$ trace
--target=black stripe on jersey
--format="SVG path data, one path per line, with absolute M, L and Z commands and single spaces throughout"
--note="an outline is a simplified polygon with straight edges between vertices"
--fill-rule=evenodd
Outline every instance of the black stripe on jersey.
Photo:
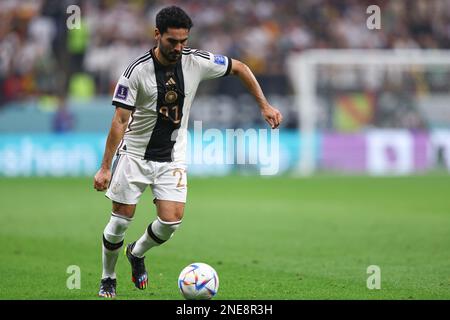
M 187 53 L 185 54 L 190 53 L 192 52 L 192 49 L 188 47 L 184 47 L 182 51 L 182 53 Z
M 131 115 L 131 120 L 128 125 L 127 128 L 128 129 L 124 132 L 127 133 L 129 132 L 132 131 L 131 129 L 131 125 L 132 125 L 135 119 L 134 116 L 134 114 L 136 110 L 134 109 L 131 114 L 130 117 Z
M 193 55 L 196 56 L 203 58 L 207 60 L 210 60 L 209 54 L 208 56 L 206 56 L 199 54 L 194 53 Z
M 168 162 L 172 161 L 172 152 L 175 142 L 172 138 L 174 131 L 180 128 L 183 114 L 184 96 L 184 78 L 182 68 L 182 58 L 177 62 L 175 66 L 164 66 L 157 60 L 152 52 L 158 94 L 156 110 L 157 110 L 157 119 L 155 124 L 145 152 L 144 159 L 159 162 Z M 172 77 L 176 84 L 176 91 L 178 96 L 175 102 L 168 103 L 165 100 L 166 91 L 175 89 L 168 89 L 165 83 Z M 172 120 L 175 118 L 178 120 L 176 123 Z M 165 109 L 164 113 L 161 108 Z
M 117 101 L 112 101 L 112 105 L 114 105 L 114 106 L 122 108 L 133 111 L 134 109 L 135 111 L 135 106 L 128 105 Z
M 195 52 L 193 53 L 204 55 L 209 57 L 209 55 L 210 53 L 206 51 L 197 49 L 193 51 Z
M 230 74 L 232 67 L 232 60 L 231 58 L 227 56 L 228 63 L 226 72 L 225 73 L 223 76 L 224 78 L 224 76 L 228 76 Z
M 140 64 L 145 62 L 151 59 L 151 57 L 149 57 L 139 62 L 133 66 L 125 77 L 129 78 L 130 77 L 132 73 L 135 68 L 136 67 Z
M 185 51 L 183 50 L 182 54 L 184 55 L 188 55 L 193 54 L 195 56 L 201 57 L 205 59 L 210 60 L 210 58 L 209 53 L 205 52 L 206 51 L 202 51 L 194 50 L 190 49 L 189 51 Z
M 188 54 L 183 53 L 183 55 L 189 55 L 191 54 L 194 56 L 200 57 L 207 60 L 211 60 L 210 59 L 209 55 L 208 57 L 201 55 L 193 53 L 193 55 L 192 53 L 188 53 Z
M 131 64 L 128 67 L 125 71 L 123 75 L 127 78 L 129 78 L 130 77 L 132 72 L 136 66 L 142 63 L 151 59 L 151 57 L 150 53 L 147 53 L 147 54 L 141 57 L 136 60 Z
M 204 57 L 208 57 L 209 59 L 210 55 L 210 54 L 206 52 L 202 51 L 195 51 L 191 52 L 195 55 L 196 55 Z
M 127 74 L 131 67 L 140 60 L 149 56 L 150 54 L 150 52 L 148 52 L 143 55 L 139 57 L 130 64 L 129 64 L 127 68 L 123 74 L 123 75 Z
M 148 52 L 147 53 L 142 56 L 141 56 L 135 60 L 129 65 L 128 66 L 124 73 L 122 74 L 125 75 L 127 73 L 132 66 L 133 65 L 143 58 L 149 57 L 147 56 L 151 53 Z

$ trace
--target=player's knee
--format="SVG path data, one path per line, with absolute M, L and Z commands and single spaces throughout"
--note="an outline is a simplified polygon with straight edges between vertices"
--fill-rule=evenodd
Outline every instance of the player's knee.
M 129 219 L 132 219 L 134 215 L 135 211 L 136 205 L 132 205 L 124 204 L 113 201 L 112 206 L 112 211 L 116 214 L 125 217 Z
M 174 222 L 181 221 L 183 217 L 184 213 L 184 207 L 185 207 L 184 203 L 179 203 L 171 201 L 166 201 L 156 200 L 155 203 L 157 207 L 157 213 L 159 218 L 164 221 L 169 222 Z
M 161 217 L 160 215 L 160 217 L 163 221 L 170 222 L 175 222 L 180 221 L 183 219 L 184 213 L 184 206 L 178 206 L 174 208 L 172 209 L 174 210 L 170 210 L 170 212 L 165 214 Z
M 184 212 L 184 208 L 180 208 L 176 210 L 168 217 L 167 221 L 166 219 L 165 221 L 170 222 L 174 222 L 181 221 L 183 218 Z
M 158 217 L 156 220 L 151 223 L 148 228 L 148 234 L 157 242 L 161 244 L 170 239 L 181 224 L 182 220 L 172 221 L 165 221 Z
M 128 227 L 131 222 L 131 219 L 114 213 L 112 213 L 109 223 L 106 226 L 103 233 L 103 242 L 106 247 L 113 250 L 120 244 L 119 248 L 123 242 L 124 236 L 126 231 Z

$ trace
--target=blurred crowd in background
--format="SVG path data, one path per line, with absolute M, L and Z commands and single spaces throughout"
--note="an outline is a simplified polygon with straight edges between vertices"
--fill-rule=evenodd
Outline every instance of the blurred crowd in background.
M 315 48 L 450 48 L 450 0 L 385 1 L 367 0 L 202 0 L 162 1 L 88 0 L 1 0 L 0 5 L 0 107 L 7 102 L 21 100 L 36 96 L 44 96 L 89 98 L 99 95 L 110 95 L 120 74 L 132 60 L 154 46 L 154 24 L 156 13 L 162 8 L 170 4 L 180 5 L 190 15 L 194 23 L 188 46 L 222 54 L 241 60 L 248 64 L 260 80 L 266 92 L 281 95 L 291 95 L 289 82 L 286 77 L 286 58 L 290 53 Z M 382 26 L 381 30 L 369 30 L 366 26 L 366 8 L 373 3 L 381 7 Z M 66 27 L 67 18 L 74 12 L 66 13 L 69 5 L 77 5 L 81 10 L 81 28 L 70 30 Z M 240 87 L 230 82 L 219 85 L 206 86 L 200 93 L 235 93 Z

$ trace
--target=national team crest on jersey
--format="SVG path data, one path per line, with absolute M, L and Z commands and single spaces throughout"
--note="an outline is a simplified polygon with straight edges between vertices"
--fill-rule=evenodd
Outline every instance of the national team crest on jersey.
M 214 63 L 215 63 L 219 65 L 225 65 L 226 61 L 225 62 L 225 57 L 222 55 L 214 55 Z
M 126 100 L 126 99 L 128 95 L 128 87 L 121 85 L 119 85 L 117 89 L 117 91 L 115 97 L 119 99 Z

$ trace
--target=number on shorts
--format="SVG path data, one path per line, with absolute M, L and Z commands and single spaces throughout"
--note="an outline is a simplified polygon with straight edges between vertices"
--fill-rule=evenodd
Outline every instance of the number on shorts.
M 176 187 L 178 188 L 185 187 L 186 185 L 182 183 L 183 174 L 187 171 L 183 169 L 178 168 L 173 170 L 173 176 L 179 174 L 179 177 L 178 182 Z

